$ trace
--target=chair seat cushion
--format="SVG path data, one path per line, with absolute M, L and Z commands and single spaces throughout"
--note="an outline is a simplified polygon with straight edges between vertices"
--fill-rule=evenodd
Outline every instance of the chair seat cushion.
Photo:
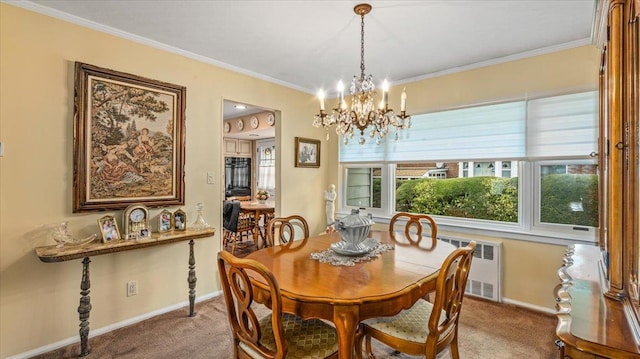
M 396 315 L 391 317 L 381 317 L 368 319 L 362 322 L 370 327 L 388 335 L 408 341 L 418 343 L 425 343 L 429 333 L 428 322 L 433 309 L 433 304 L 420 298 L 411 308 L 402 311 Z M 439 324 L 443 323 L 446 319 L 446 311 L 441 311 L 439 320 Z M 448 334 L 455 326 L 451 326 L 443 335 Z
M 282 319 L 285 336 L 288 346 L 288 351 L 287 358 L 323 358 L 332 354 L 337 351 L 338 347 L 337 334 L 333 327 L 320 320 L 314 319 L 308 320 L 304 320 L 297 316 L 289 314 L 283 314 Z M 259 320 L 262 336 L 260 343 L 268 349 L 275 351 L 275 341 L 271 323 L 271 313 Z M 253 358 L 263 358 L 260 354 L 256 352 L 240 341 L 239 346 Z

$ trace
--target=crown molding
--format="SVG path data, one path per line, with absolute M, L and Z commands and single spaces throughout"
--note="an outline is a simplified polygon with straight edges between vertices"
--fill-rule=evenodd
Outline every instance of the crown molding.
M 166 44 L 101 24 L 76 16 L 53 9 L 25 0 L 0 0 L 2 2 L 75 24 L 84 27 L 128 40 L 162 50 L 225 69 L 240 73 L 248 76 L 307 93 L 314 93 L 308 89 L 258 73 L 216 60 L 171 46 Z

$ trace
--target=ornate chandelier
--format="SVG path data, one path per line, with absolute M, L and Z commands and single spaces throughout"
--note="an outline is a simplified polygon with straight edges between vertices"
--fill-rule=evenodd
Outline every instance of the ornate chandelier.
M 406 115 L 406 93 L 404 89 L 401 95 L 401 103 L 400 114 L 396 114 L 388 105 L 388 94 L 389 86 L 386 80 L 382 83 L 382 98 L 376 109 L 375 97 L 376 93 L 372 75 L 365 75 L 364 52 L 364 18 L 372 9 L 371 5 L 364 3 L 354 6 L 354 12 L 361 17 L 361 52 L 360 77 L 354 76 L 350 89 L 352 100 L 349 110 L 344 99 L 344 85 L 341 79 L 338 85 L 338 103 L 336 108 L 329 114 L 325 112 L 324 93 L 321 89 L 318 94 L 320 102 L 320 113 L 315 115 L 313 123 L 314 127 L 324 127 L 327 131 L 327 141 L 329 137 L 329 128 L 334 125 L 337 134 L 343 136 L 345 145 L 353 138 L 355 129 L 359 130 L 361 136 L 358 143 L 365 144 L 365 130 L 370 129 L 369 138 L 375 138 L 376 144 L 380 144 L 393 126 L 395 130 L 395 140 L 398 141 L 398 131 L 411 127 L 411 117 Z

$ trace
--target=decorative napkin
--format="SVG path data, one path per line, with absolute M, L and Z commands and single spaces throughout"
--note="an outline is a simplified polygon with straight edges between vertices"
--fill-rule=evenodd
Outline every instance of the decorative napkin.
M 390 244 L 382 244 L 378 243 L 376 247 L 370 251 L 364 254 L 356 256 L 346 256 L 337 253 L 331 249 L 329 249 L 319 252 L 311 253 L 310 256 L 313 259 L 318 260 L 322 263 L 328 263 L 335 266 L 354 266 L 356 263 L 369 260 L 376 258 L 381 254 L 389 250 L 393 250 L 394 246 Z

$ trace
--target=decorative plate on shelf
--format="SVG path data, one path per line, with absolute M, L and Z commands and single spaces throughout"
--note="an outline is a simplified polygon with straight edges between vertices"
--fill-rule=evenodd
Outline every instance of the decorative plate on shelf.
M 250 121 L 250 124 L 253 129 L 254 129 L 258 128 L 259 124 L 259 120 L 257 116 L 253 116 Z
M 270 113 L 270 114 L 267 115 L 266 121 L 269 126 L 273 126 L 275 122 L 275 120 L 274 115 Z
M 231 132 L 230 131 L 230 127 L 231 127 L 229 122 L 225 122 L 224 125 L 224 131 L 227 133 Z
M 244 124 L 243 120 L 238 120 L 236 124 L 238 130 L 243 130 L 244 126 Z

